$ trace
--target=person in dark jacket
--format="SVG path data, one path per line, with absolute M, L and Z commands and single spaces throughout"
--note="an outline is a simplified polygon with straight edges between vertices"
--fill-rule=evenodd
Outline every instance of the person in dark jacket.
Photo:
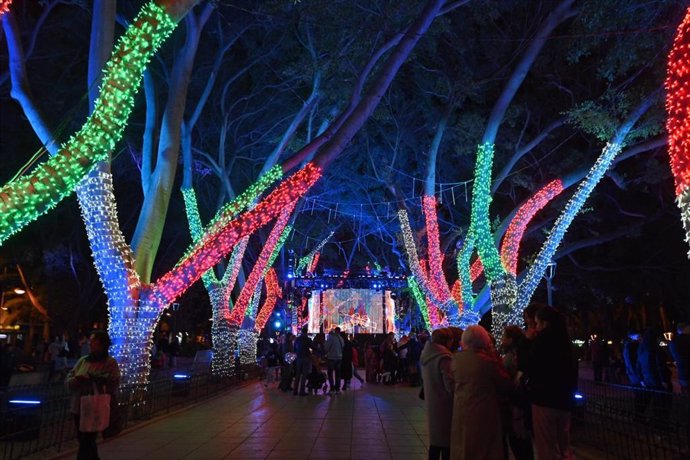
M 431 339 L 424 347 L 420 359 L 424 385 L 425 404 L 429 443 L 429 460 L 450 459 L 450 451 L 454 385 L 451 370 L 452 354 L 450 350 L 453 342 L 453 334 L 449 328 L 442 328 L 434 331 Z
M 623 356 L 627 378 L 630 385 L 636 387 L 634 391 L 634 402 L 636 417 L 636 421 L 641 421 L 645 411 L 648 399 L 645 391 L 641 389 L 642 383 L 642 377 L 638 359 L 638 352 L 640 337 L 640 331 L 632 330 L 628 333 L 628 337 L 625 341 L 623 347 Z
M 655 328 L 651 327 L 644 331 L 640 345 L 638 349 L 638 363 L 642 379 L 642 384 L 646 390 L 652 390 L 645 392 L 645 407 L 650 398 L 652 400 L 654 416 L 654 422 L 661 428 L 667 423 L 668 415 L 672 401 L 671 393 L 672 391 L 671 374 L 670 370 L 666 364 L 666 359 L 659 345 L 659 334 Z
M 554 307 L 544 307 L 537 311 L 535 318 L 537 333 L 527 360 L 526 369 L 529 396 L 532 403 L 532 415 L 535 447 L 538 459 L 572 459 L 569 441 L 570 422 L 577 382 L 577 363 L 574 358 L 571 342 L 563 316 Z
M 353 354 L 352 349 L 352 342 L 349 340 L 348 335 L 345 331 L 341 331 L 341 336 L 344 342 L 342 358 L 341 363 L 341 377 L 343 381 L 342 388 L 343 392 L 344 391 L 350 388 L 353 373 L 352 370 L 352 358 Z
M 299 337 L 295 341 L 294 348 L 297 356 L 295 362 L 295 381 L 293 389 L 293 394 L 296 395 L 304 396 L 308 395 L 305 388 L 308 375 L 311 373 L 312 367 L 312 363 L 311 359 L 313 347 L 312 341 L 307 334 L 308 330 L 306 324 L 302 329 Z
M 678 378 L 682 393 L 686 395 L 690 395 L 690 326 L 680 323 L 677 328 L 678 333 L 669 344 L 671 352 L 676 363 Z

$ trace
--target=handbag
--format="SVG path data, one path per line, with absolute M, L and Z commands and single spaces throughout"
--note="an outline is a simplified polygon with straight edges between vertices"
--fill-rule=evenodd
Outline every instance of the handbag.
M 111 395 L 104 392 L 99 394 L 96 384 L 92 383 L 94 394 L 81 396 L 80 401 L 80 410 L 79 431 L 84 432 L 100 432 L 108 427 L 110 420 L 110 407 Z

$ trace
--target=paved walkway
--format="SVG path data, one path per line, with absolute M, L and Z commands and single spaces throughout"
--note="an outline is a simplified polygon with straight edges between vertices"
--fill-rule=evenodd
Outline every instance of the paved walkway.
M 188 410 L 169 416 L 149 425 L 99 444 L 99 453 L 102 460 L 157 459 L 165 460 L 182 459 L 254 459 L 263 458 L 288 460 L 293 459 L 427 459 L 427 446 L 426 425 L 423 403 L 418 397 L 419 388 L 366 385 L 362 388 L 355 382 L 356 388 L 337 396 L 318 395 L 300 397 L 255 383 L 235 390 Z

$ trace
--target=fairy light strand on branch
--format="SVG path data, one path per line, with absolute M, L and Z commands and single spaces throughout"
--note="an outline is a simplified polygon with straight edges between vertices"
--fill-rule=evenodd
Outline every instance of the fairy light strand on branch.
M 667 74 L 665 82 L 667 119 L 666 124 L 669 142 L 668 150 L 671 169 L 674 176 L 677 201 L 681 214 L 681 220 L 686 233 L 685 240 L 690 245 L 690 8 L 688 8 L 684 19 L 679 26 L 668 59 Z
M 511 274 L 516 275 L 520 244 L 524 233 L 528 225 L 535 215 L 549 203 L 554 198 L 560 194 L 563 190 L 563 182 L 559 179 L 555 179 L 547 184 L 531 197 L 521 206 L 509 225 L 501 245 L 501 259 L 506 270 Z
M 10 182 L 0 189 L 0 244 L 34 220 L 51 209 L 74 190 L 76 186 L 95 166 L 98 162 L 106 159 L 121 137 L 134 104 L 134 97 L 146 66 L 158 48 L 176 27 L 176 23 L 164 9 L 152 2 L 145 5 L 116 45 L 110 59 L 106 64 L 99 96 L 95 103 L 94 110 L 80 130 L 61 147 L 57 154 L 36 168 L 32 173 Z
M 436 198 L 433 196 L 424 196 L 422 200 L 426 226 L 428 252 L 429 274 L 428 279 L 431 289 L 439 301 L 446 302 L 452 298 L 451 293 L 444 275 L 443 268 L 443 256 L 440 249 L 440 238 L 436 210 Z
M 512 321 L 519 321 L 523 310 L 528 304 L 534 292 L 541 281 L 546 270 L 571 223 L 582 208 L 586 200 L 599 182 L 615 157 L 621 151 L 621 145 L 617 143 L 608 143 L 601 154 L 556 221 L 553 228 L 533 264 L 529 269 L 525 278 L 519 288 L 516 308 L 514 309 Z
M 323 247 L 328 243 L 333 236 L 335 232 L 330 232 L 330 234 L 325 238 L 314 248 L 310 252 L 310 253 L 300 259 L 296 269 L 297 273 L 302 273 L 302 270 L 306 269 L 314 259 L 316 253 L 320 252 Z
M 194 252 L 181 263 L 160 278 L 156 284 L 156 291 L 162 303 L 168 304 L 175 300 L 187 287 L 200 278 L 201 274 L 217 263 L 223 255 L 228 253 L 238 240 L 252 233 L 272 220 L 286 208 L 294 205 L 296 201 L 306 193 L 321 176 L 321 168 L 310 163 L 303 168 L 285 180 L 272 192 L 255 207 L 224 226 L 222 230 L 205 238 Z
M 290 218 L 293 209 L 296 204 L 296 200 L 289 205 L 284 207 L 265 243 L 253 268 L 243 287 L 230 316 L 230 322 L 239 325 L 242 323 L 246 309 L 257 285 L 264 276 L 264 271 L 268 265 L 269 260 Z
M 12 0 L 0 0 L 0 20 L 4 14 L 9 11 L 9 8 L 12 3 Z

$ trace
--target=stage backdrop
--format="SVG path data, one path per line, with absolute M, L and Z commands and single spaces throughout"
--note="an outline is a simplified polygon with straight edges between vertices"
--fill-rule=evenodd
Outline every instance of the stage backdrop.
M 385 332 L 396 332 L 395 325 L 395 309 L 394 302 L 390 295 L 390 290 L 385 292 L 368 289 L 330 289 L 323 291 L 313 291 L 308 303 L 309 317 L 309 333 L 316 333 L 320 331 L 320 326 L 323 320 L 324 331 L 327 332 L 337 326 L 348 333 L 384 333 L 384 321 L 386 325 Z

